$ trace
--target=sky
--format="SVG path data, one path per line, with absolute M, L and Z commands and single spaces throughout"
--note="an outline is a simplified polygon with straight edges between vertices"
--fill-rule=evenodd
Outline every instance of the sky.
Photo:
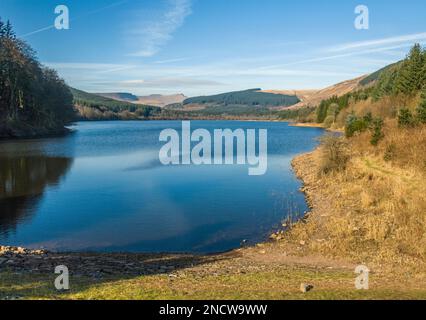
M 128 92 L 139 95 L 183 93 L 188 96 L 206 95 L 253 88 L 272 89 L 317 89 L 373 72 L 389 64 L 404 58 L 412 45 L 417 42 L 426 45 L 426 0 L 296 0 L 70 0 L 0 0 L 0 18 L 11 21 L 18 36 L 26 41 L 36 50 L 39 60 L 44 64 L 57 70 L 70 86 L 90 92 Z M 60 4 L 69 7 L 70 30 L 58 30 L 53 26 L 57 15 L 54 8 Z M 369 29 L 355 29 L 357 5 L 365 5 L 369 11 Z

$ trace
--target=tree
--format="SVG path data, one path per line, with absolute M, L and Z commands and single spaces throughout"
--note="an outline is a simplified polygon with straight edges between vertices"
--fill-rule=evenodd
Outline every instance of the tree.
M 422 89 L 425 79 L 424 72 L 424 53 L 420 45 L 416 44 L 411 50 L 405 61 L 403 62 L 402 67 L 397 77 L 396 86 L 396 93 L 412 94 L 414 92 Z
M 363 118 L 359 118 L 354 114 L 352 114 L 348 116 L 346 123 L 345 130 L 345 134 L 348 138 L 352 137 L 357 133 L 363 132 L 367 130 L 369 126 L 369 123 Z
M 0 20 L 0 131 L 6 131 L 16 125 L 23 125 L 48 129 L 56 129 L 66 124 L 74 118 L 74 111 L 72 101 L 72 95 L 62 79 L 59 78 L 55 71 L 42 67 L 37 60 L 35 53 L 27 44 L 16 37 L 10 22 L 4 23 Z
M 418 108 L 417 109 L 417 118 L 420 123 L 426 124 L 426 86 L 422 93 L 421 97 L 422 99 Z
M 384 122 L 383 119 L 379 118 L 374 118 L 376 119 L 372 120 L 371 126 L 372 132 L 372 137 L 370 141 L 373 146 L 377 146 L 378 144 L 384 137 L 383 130 L 382 132 Z
M 409 127 L 413 127 L 415 124 L 415 119 L 412 113 L 409 109 L 405 108 L 404 108 L 399 111 L 398 120 L 398 122 L 400 127 L 405 127 L 405 128 Z

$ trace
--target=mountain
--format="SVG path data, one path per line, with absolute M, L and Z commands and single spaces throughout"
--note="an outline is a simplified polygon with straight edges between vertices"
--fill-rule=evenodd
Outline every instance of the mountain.
M 296 109 L 309 106 L 311 107 L 318 106 L 321 102 L 321 101 L 329 99 L 334 96 L 339 97 L 351 92 L 362 86 L 361 82 L 365 80 L 368 76 L 364 76 L 354 79 L 345 81 L 328 87 L 323 89 L 317 90 L 269 90 L 263 91 L 268 93 L 279 94 L 296 95 L 300 100 L 300 102 L 289 107 L 289 109 Z M 369 81 L 373 81 L 372 79 Z
M 128 102 L 120 101 L 100 96 L 96 94 L 89 93 L 73 88 L 69 87 L 73 97 L 74 104 L 78 112 L 81 119 L 90 120 L 113 120 L 146 119 L 160 113 L 161 109 L 159 107 L 147 105 L 140 105 Z
M 183 102 L 187 97 L 182 94 L 164 95 L 156 94 L 145 96 L 137 96 L 133 94 L 129 93 L 96 93 L 96 95 L 106 98 L 115 100 L 117 101 L 134 103 L 135 104 L 155 106 L 159 107 L 163 107 L 174 104 L 179 104 Z
M 96 95 L 106 98 L 107 98 L 119 101 L 130 102 L 136 102 L 138 101 L 138 97 L 130 93 L 96 93 Z
M 162 95 L 156 94 L 158 95 L 140 96 L 139 95 L 138 99 L 137 103 L 145 104 L 154 106 L 163 107 L 174 104 L 179 104 L 183 102 L 183 101 L 188 98 L 183 94 L 166 95 Z
M 295 94 L 278 94 L 265 92 L 260 89 L 250 89 L 248 90 L 232 92 L 209 96 L 203 96 L 186 99 L 183 103 L 185 106 L 190 105 L 197 105 L 203 107 L 232 106 L 248 106 L 252 107 L 275 108 L 286 107 L 291 106 L 300 102 L 300 100 Z

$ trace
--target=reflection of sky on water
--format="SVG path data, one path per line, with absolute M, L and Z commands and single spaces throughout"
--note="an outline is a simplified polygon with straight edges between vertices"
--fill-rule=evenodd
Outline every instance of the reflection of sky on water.
M 37 204 L 30 205 L 22 211 L 32 212 L 32 219 L 23 221 L 17 218 L 14 229 L 6 235 L 0 233 L 0 243 L 52 248 L 61 250 L 138 251 L 188 251 L 209 252 L 226 250 L 237 247 L 243 238 L 253 241 L 261 240 L 286 217 L 286 212 L 293 211 L 303 212 L 306 208 L 303 196 L 297 191 L 300 186 L 291 171 L 290 162 L 295 154 L 312 149 L 315 143 L 314 139 L 323 132 L 317 129 L 293 128 L 281 123 L 196 122 L 194 127 L 205 126 L 213 128 L 267 128 L 269 132 L 269 159 L 267 175 L 258 177 L 248 176 L 248 166 L 161 166 L 158 160 L 158 151 L 161 145 L 158 141 L 159 132 L 164 128 L 172 127 L 179 129 L 181 122 L 107 122 L 103 123 L 81 123 L 74 135 L 65 138 L 26 142 L 7 143 L 6 148 L 1 148 L 0 157 L 35 154 L 70 156 L 74 158 L 70 171 L 54 185 L 47 184 Z

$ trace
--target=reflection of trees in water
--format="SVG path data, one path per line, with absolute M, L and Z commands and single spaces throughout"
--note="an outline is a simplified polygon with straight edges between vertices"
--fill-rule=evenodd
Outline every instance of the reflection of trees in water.
M 0 234 L 6 234 L 15 229 L 19 223 L 30 218 L 32 213 L 32 210 L 40 200 L 47 186 L 57 185 L 62 177 L 68 172 L 72 164 L 72 159 L 66 158 L 53 158 L 38 156 L 40 157 L 26 157 L 0 158 Z

